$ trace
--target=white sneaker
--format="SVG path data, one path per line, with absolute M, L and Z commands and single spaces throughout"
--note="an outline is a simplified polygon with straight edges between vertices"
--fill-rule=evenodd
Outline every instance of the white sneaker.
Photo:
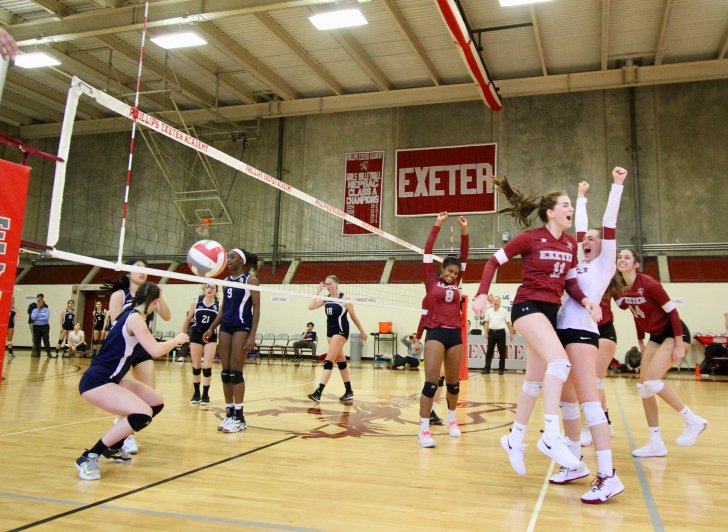
M 242 431 L 242 423 L 238 419 L 234 418 L 228 418 L 229 420 L 227 424 L 223 428 L 223 432 L 228 433 L 234 433 Z
M 550 484 L 566 484 L 572 481 L 586 477 L 591 473 L 588 468 L 582 461 L 576 469 L 572 469 L 561 467 L 558 472 L 549 479 Z
M 592 437 L 590 429 L 588 425 L 584 424 L 581 431 L 580 438 L 580 442 L 582 447 L 586 447 L 592 445 Z
M 425 432 L 420 432 L 418 436 L 418 441 L 419 445 L 425 448 L 431 448 L 436 446 L 435 440 L 433 438 L 431 432 L 427 431 Z
M 460 438 L 461 436 L 461 432 L 458 426 L 457 421 L 454 421 L 447 423 L 447 428 L 451 437 L 456 438 Z
M 663 441 L 657 443 L 650 441 L 644 446 L 640 448 L 636 449 L 632 451 L 632 456 L 637 457 L 662 457 L 667 455 L 668 451 Z
M 516 473 L 522 476 L 526 476 L 526 470 L 524 458 L 524 452 L 526 445 L 522 444 L 519 445 L 510 443 L 509 439 L 509 435 L 504 435 L 500 441 L 503 448 L 507 454 L 512 467 Z
M 135 438 L 134 434 L 130 434 L 124 441 L 122 446 L 122 450 L 130 455 L 137 454 L 138 450 L 138 443 Z
M 101 478 L 98 462 L 99 455 L 94 453 L 89 453 L 86 455 L 82 455 L 76 460 L 75 464 L 79 472 L 79 477 L 84 480 L 97 480 Z
M 613 497 L 624 491 L 624 487 L 613 469 L 612 476 L 607 477 L 598 475 L 591 485 L 591 489 L 581 497 L 581 501 L 588 504 L 601 504 Z
M 224 417 L 220 423 L 218 424 L 217 429 L 218 431 L 222 431 L 224 428 L 229 418 L 228 417 Z
M 691 446 L 695 444 L 699 436 L 704 432 L 708 425 L 708 421 L 702 418 L 698 418 L 698 421 L 694 423 L 685 423 L 683 432 L 680 435 L 676 440 L 676 443 L 681 446 Z
M 544 454 L 552 459 L 561 466 L 571 469 L 575 469 L 579 467 L 580 461 L 571 452 L 560 436 L 553 439 L 548 438 L 544 433 L 537 443 L 537 448 Z

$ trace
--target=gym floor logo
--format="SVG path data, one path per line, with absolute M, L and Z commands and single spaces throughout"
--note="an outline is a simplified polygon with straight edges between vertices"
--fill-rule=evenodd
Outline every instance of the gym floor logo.
M 349 437 L 358 438 L 380 436 L 412 436 L 419 429 L 419 419 L 416 407 L 419 403 L 419 394 L 407 397 L 397 396 L 380 396 L 376 402 L 355 398 L 353 405 L 346 405 L 336 402 L 336 398 L 324 396 L 321 403 L 316 405 L 305 399 L 298 397 L 283 397 L 272 400 L 280 405 L 255 411 L 254 403 L 248 404 L 245 412 L 248 426 L 272 430 L 280 430 L 307 439 L 336 439 Z M 465 400 L 458 402 L 458 419 L 460 428 L 463 433 L 493 430 L 511 426 L 515 413 L 516 403 L 494 402 L 481 402 Z M 310 429 L 290 429 L 277 423 L 273 426 L 268 424 L 265 420 L 282 419 L 302 415 L 306 415 L 315 421 L 315 427 Z M 221 419 L 225 414 L 224 409 L 215 409 L 217 417 Z M 431 427 L 436 435 L 440 428 L 446 433 L 445 425 Z M 295 424 L 300 427 L 301 423 L 298 419 Z

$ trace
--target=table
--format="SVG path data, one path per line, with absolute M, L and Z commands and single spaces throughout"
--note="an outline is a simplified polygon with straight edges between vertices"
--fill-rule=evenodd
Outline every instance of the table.
M 371 335 L 374 339 L 373 348 L 373 354 L 375 359 L 380 358 L 383 353 L 380 352 L 381 344 L 390 344 L 392 357 L 397 354 L 398 342 L 398 333 L 371 333 Z

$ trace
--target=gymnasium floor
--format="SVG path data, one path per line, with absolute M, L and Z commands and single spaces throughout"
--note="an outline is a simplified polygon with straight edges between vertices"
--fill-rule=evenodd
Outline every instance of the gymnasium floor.
M 166 360 L 156 362 L 158 387 L 165 396 L 166 408 L 139 437 L 140 449 L 131 464 L 101 463 L 101 481 L 80 481 L 73 463 L 83 448 L 94 443 L 113 419 L 79 397 L 76 386 L 88 360 L 32 358 L 27 351 L 16 349 L 17 358 L 6 361 L 0 395 L 0 450 L 3 460 L 0 494 L 0 528 L 60 530 L 331 530 L 558 530 L 726 530 L 728 506 L 724 495 L 728 462 L 723 443 L 728 435 L 724 422 L 728 383 L 683 372 L 669 374 L 669 382 L 695 411 L 712 423 L 694 448 L 681 448 L 673 443 L 681 429 L 680 416 L 661 403 L 663 433 L 670 453 L 667 458 L 631 459 L 629 450 L 644 443 L 646 430 L 641 407 L 632 378 L 616 377 L 607 380 L 608 399 L 616 433 L 613 439 L 615 466 L 627 490 L 606 504 L 592 506 L 579 503 L 579 496 L 589 488 L 587 478 L 566 486 L 550 486 L 545 480 L 555 467 L 535 448 L 541 416 L 539 405 L 527 437 L 527 477 L 516 476 L 498 442 L 511 423 L 522 374 L 473 374 L 462 385 L 459 419 L 464 436 L 452 440 L 442 427 L 436 429 L 436 449 L 422 449 L 417 445 L 418 403 L 423 371 L 392 371 L 364 362 L 353 365 L 352 376 L 356 400 L 350 408 L 336 401 L 344 388 L 335 372 L 319 406 L 306 399 L 321 372 L 307 361 L 303 365 L 262 363 L 245 367 L 247 432 L 227 435 L 215 430 L 223 411 L 218 364 L 214 368 L 210 407 L 190 406 L 191 386 L 190 364 Z M 595 470 L 594 450 L 584 449 L 586 463 Z

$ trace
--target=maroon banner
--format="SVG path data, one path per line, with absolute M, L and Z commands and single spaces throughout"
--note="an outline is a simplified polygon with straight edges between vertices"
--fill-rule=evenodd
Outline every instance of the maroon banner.
M 0 188 L 3 192 L 0 196 L 0 344 L 0 376 L 1 378 L 4 356 L 4 351 L 15 279 L 19 254 L 29 178 L 31 168 L 0 159 Z
M 345 212 L 377 228 L 381 228 L 380 222 L 382 182 L 384 155 L 384 151 L 373 151 L 369 152 L 346 153 L 345 192 Z M 343 225 L 343 235 L 356 235 L 371 234 L 371 232 L 344 220 Z
M 493 178 L 496 174 L 496 143 L 474 145 L 397 150 L 396 155 L 396 216 L 424 216 L 435 215 L 443 211 L 455 214 L 489 213 L 496 211 L 496 196 L 494 191 Z

